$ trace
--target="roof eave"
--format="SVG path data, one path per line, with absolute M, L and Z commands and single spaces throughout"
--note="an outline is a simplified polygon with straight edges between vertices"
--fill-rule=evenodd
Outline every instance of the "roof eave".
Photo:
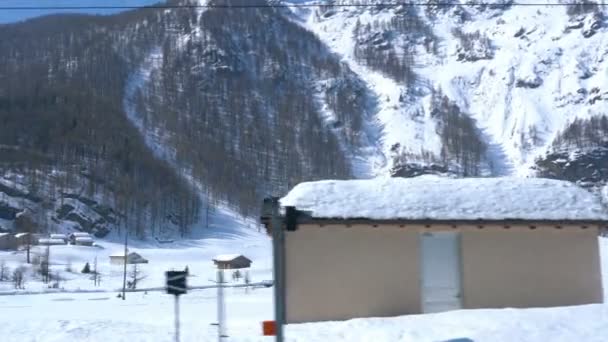
M 563 225 L 593 225 L 608 226 L 608 220 L 594 219 L 429 219 L 381 219 L 359 218 L 331 218 L 309 217 L 305 220 L 298 223 L 301 224 L 368 224 L 407 225 L 469 225 L 492 224 L 504 225 L 509 224 L 540 224 Z

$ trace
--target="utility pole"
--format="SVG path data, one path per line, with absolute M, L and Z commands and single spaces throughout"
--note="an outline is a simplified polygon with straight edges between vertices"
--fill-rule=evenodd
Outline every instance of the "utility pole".
M 125 300 L 126 290 L 126 285 L 127 267 L 127 263 L 128 243 L 128 230 L 125 226 L 125 231 L 124 252 L 124 258 L 123 279 L 122 300 Z
M 276 338 L 275 342 L 284 342 L 285 304 L 284 257 L 285 257 L 284 244 L 284 235 L 283 224 L 279 210 L 279 199 L 274 196 L 271 200 L 271 223 L 273 247 L 273 268 L 274 272 L 275 310 Z
M 174 296 L 175 300 L 175 306 L 174 304 L 175 311 L 174 316 L 175 322 L 174 320 L 175 326 L 175 342 L 180 342 L 180 332 L 179 313 L 179 297 L 180 296 L 176 295 Z
M 95 256 L 94 263 L 94 269 L 93 274 L 94 286 L 98 286 L 98 277 L 97 260 L 97 256 Z
M 27 240 L 26 251 L 26 255 L 27 263 L 30 264 L 30 260 L 31 242 L 31 237 L 32 233 L 31 232 L 31 228 L 28 233 L 27 231 Z
M 227 338 L 225 322 L 226 314 L 225 310 L 224 287 L 224 271 L 222 268 L 218 268 L 217 273 L 218 292 L 217 296 L 218 304 L 217 308 L 218 324 L 218 341 L 221 342 L 225 341 L 225 338 Z

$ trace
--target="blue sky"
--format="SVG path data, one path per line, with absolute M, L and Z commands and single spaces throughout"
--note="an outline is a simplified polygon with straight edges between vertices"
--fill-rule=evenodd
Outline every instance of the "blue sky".
M 163 1 L 159 0 L 0 0 L 0 6 L 5 7 L 17 6 L 21 7 L 38 6 L 94 6 L 96 5 L 111 6 L 151 5 Z M 4 23 L 20 21 L 30 18 L 53 13 L 57 13 L 57 11 L 27 10 L 20 10 L 16 11 L 10 10 L 0 10 L 0 23 Z M 107 10 L 102 12 L 98 11 L 90 11 L 87 13 L 108 14 L 114 13 L 117 11 L 109 11 Z M 63 11 L 66 12 L 76 12 L 74 11 Z

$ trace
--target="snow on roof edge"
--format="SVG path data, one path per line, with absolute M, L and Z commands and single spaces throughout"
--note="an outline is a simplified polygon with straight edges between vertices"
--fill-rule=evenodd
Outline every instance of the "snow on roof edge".
M 491 221 L 498 220 L 577 221 L 608 221 L 608 210 L 601 202 L 600 198 L 570 182 L 540 178 L 499 177 L 495 178 L 451 178 L 426 175 L 412 178 L 379 178 L 367 180 L 325 180 L 313 182 L 300 183 L 280 200 L 282 206 L 294 206 L 299 210 L 311 212 L 312 218 L 325 219 L 417 220 L 444 220 Z

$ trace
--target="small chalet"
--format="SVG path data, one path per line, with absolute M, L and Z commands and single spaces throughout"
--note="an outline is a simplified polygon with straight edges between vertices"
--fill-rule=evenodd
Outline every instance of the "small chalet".
M 94 244 L 94 240 L 92 237 L 88 236 L 79 236 L 81 237 L 76 237 L 74 240 L 74 245 L 83 246 L 93 246 Z
M 483 308 L 570 306 L 603 302 L 598 235 L 608 227 L 608 212 L 598 197 L 570 182 L 528 178 L 476 178 L 456 179 L 432 176 L 421 176 L 414 178 L 381 178 L 368 180 L 322 181 L 299 184 L 280 200 L 283 226 L 268 229 L 282 229 L 284 254 L 281 280 L 285 285 L 286 321 L 290 323 L 439 312 L 449 310 Z M 270 223 L 269 216 L 262 216 L 263 222 Z
M 94 241 L 93 240 L 93 239 L 89 233 L 83 232 L 75 232 L 68 234 L 67 238 L 70 243 L 73 244 L 78 244 L 77 242 L 78 238 L 81 238 L 80 242 L 84 242 L 88 243 L 90 239 L 90 242 L 91 246 Z
M 15 238 L 12 234 L 8 233 L 0 233 L 0 250 L 6 250 L 15 249 L 17 248 L 17 244 Z
M 219 255 L 213 258 L 214 263 L 218 269 L 237 269 L 250 268 L 252 263 L 250 259 L 240 254 L 226 254 L 222 255 Z
M 18 247 L 21 246 L 25 246 L 29 244 L 35 244 L 29 239 L 31 238 L 31 234 L 27 233 L 16 233 L 15 236 L 16 243 Z
M 62 240 L 64 245 L 68 243 L 68 239 L 67 235 L 63 234 L 51 234 L 50 237 L 50 239 L 55 240 Z
M 139 254 L 135 252 L 128 252 L 127 257 L 127 264 L 147 264 L 148 260 L 144 258 Z M 125 261 L 124 254 L 124 252 L 117 252 L 111 255 L 110 256 L 110 263 L 116 265 L 124 265 Z
M 66 245 L 65 240 L 61 239 L 45 238 L 42 238 L 38 239 L 38 244 L 42 246 L 47 246 L 62 245 Z

